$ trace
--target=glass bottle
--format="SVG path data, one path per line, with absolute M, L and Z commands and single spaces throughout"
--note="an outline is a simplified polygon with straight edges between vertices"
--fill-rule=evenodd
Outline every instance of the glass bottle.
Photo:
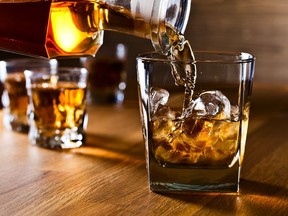
M 154 47 L 157 51 L 165 53 L 169 44 L 169 40 L 166 33 L 167 27 L 172 28 L 180 32 L 185 30 L 190 11 L 191 0 L 0 0 L 0 42 L 0 50 L 4 50 L 32 56 L 40 56 L 48 58 L 95 55 L 95 54 L 103 42 L 103 30 L 116 31 L 144 38 L 150 39 Z

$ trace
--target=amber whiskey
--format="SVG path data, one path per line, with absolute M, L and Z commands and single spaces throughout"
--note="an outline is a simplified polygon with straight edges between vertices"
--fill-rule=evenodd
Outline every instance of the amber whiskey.
M 147 37 L 150 30 L 149 25 L 136 15 L 132 16 L 130 11 L 122 7 L 109 5 L 105 2 L 84 0 L 78 1 L 24 1 L 8 2 L 1 3 L 0 12 L 0 20 L 5 20 L 5 22 L 0 22 L 0 49 L 35 56 L 41 56 L 50 58 L 76 56 L 94 55 L 103 43 L 103 30 L 107 30 L 120 31 L 127 34 L 132 34 L 139 37 Z
M 86 88 L 81 88 L 75 84 L 67 83 L 63 82 L 59 82 L 56 86 L 38 87 L 42 84 L 32 85 L 31 90 L 32 94 L 34 118 L 35 123 L 38 129 L 45 128 L 45 129 L 49 128 L 54 131 L 57 130 L 63 130 L 67 128 L 75 128 L 80 127 L 83 123 L 83 117 L 86 111 Z

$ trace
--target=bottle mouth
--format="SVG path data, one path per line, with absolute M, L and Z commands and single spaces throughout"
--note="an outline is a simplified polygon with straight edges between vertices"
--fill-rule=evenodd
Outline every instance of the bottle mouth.
M 179 32 L 183 34 L 185 31 L 189 18 L 191 6 L 191 0 L 179 0 L 172 0 L 168 2 L 166 14 L 166 19 L 165 21 L 176 28 Z
M 189 18 L 191 6 L 191 0 L 178 0 L 160 1 L 154 0 L 151 19 L 151 40 L 155 50 L 165 55 L 168 53 L 170 46 L 169 41 L 169 37 L 167 34 L 167 28 L 171 28 L 175 30 L 179 33 L 184 34 Z

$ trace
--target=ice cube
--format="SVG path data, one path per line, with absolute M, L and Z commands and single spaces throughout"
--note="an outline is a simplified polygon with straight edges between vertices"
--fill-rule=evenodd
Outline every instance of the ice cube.
M 160 104 L 161 105 L 166 105 L 167 101 L 168 103 L 169 96 L 169 92 L 167 90 L 159 88 L 151 88 L 150 91 L 150 99 L 151 111 L 151 115 L 154 116 Z
M 192 113 L 199 117 L 203 117 L 203 116 L 219 120 L 227 119 L 230 118 L 231 108 L 230 102 L 228 98 L 219 91 L 215 90 L 217 91 L 208 91 L 201 93 L 197 99 L 192 103 Z
M 165 105 L 159 104 L 156 110 L 155 111 L 153 118 L 154 119 L 159 118 L 163 119 L 162 118 L 174 120 L 176 116 L 176 112 L 172 110 L 171 109 L 170 107 Z
M 159 105 L 159 106 L 155 114 L 152 119 L 153 126 L 152 124 L 153 138 L 156 139 L 161 140 L 165 139 L 169 140 L 174 138 L 173 137 L 179 136 L 177 135 L 181 132 L 181 125 L 177 119 L 178 119 L 181 114 L 182 113 L 178 112 L 172 110 L 167 106 Z
M 239 119 L 239 107 L 236 105 L 231 105 L 231 120 L 238 121 Z
M 165 139 L 169 140 L 169 137 L 173 135 L 175 130 L 177 129 L 177 121 L 175 121 L 175 119 L 179 114 L 176 112 L 170 109 L 171 108 L 165 105 L 159 104 L 158 108 L 155 112 L 153 117 L 152 118 L 152 123 L 153 139 L 158 140 L 165 140 Z

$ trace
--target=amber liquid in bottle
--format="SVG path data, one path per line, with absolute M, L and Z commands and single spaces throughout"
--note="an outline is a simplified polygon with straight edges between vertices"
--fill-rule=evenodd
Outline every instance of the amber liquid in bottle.
M 0 33 L 0 49 L 19 53 L 27 55 L 38 56 L 49 58 L 76 56 L 94 55 L 102 44 L 103 36 L 103 30 L 107 30 L 120 31 L 127 34 L 132 34 L 139 37 L 146 37 L 149 33 L 149 25 L 142 20 L 132 15 L 127 9 L 120 7 L 108 5 L 107 3 L 95 0 L 91 1 L 87 0 L 79 1 L 55 1 L 13 2 L 6 2 L 0 4 Z

